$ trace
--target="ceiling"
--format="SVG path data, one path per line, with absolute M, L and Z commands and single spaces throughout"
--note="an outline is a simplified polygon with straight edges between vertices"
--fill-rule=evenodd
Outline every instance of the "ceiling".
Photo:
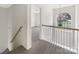
M 0 4 L 0 7 L 7 8 L 11 6 L 13 4 Z

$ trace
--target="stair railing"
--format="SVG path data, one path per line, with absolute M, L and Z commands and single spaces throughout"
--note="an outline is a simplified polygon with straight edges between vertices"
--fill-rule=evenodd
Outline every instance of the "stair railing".
M 23 27 L 24 26 L 20 26 L 19 28 L 12 39 L 11 42 L 13 42 L 20 31 Z

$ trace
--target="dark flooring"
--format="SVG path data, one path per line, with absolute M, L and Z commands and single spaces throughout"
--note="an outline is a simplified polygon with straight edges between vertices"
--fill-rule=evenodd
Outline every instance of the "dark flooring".
M 38 28 L 34 28 L 32 34 L 33 34 L 32 37 L 32 48 L 28 50 L 27 50 L 23 47 L 21 46 L 14 50 L 8 53 L 9 54 L 75 54 L 73 52 L 69 51 L 57 46 L 45 41 L 39 39 L 39 29 Z

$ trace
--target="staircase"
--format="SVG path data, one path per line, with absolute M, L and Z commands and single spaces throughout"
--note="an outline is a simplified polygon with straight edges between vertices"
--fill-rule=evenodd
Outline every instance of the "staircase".
M 13 38 L 10 42 L 13 43 L 14 42 L 16 37 L 23 27 L 24 26 L 20 26 L 16 33 L 15 34 Z M 10 53 L 9 49 L 8 48 L 1 54 L 5 54 Z M 20 47 L 22 47 L 21 45 Z M 14 50 L 13 49 L 13 51 L 14 51 Z
M 8 54 L 19 54 L 24 53 L 22 52 L 27 50 L 22 46 L 20 46 L 15 49 L 7 53 Z
M 5 54 L 9 53 L 9 49 L 8 48 L 1 54 Z

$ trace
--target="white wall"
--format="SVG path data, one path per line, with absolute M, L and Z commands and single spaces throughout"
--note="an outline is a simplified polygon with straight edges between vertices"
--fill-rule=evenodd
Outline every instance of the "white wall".
M 79 5 L 75 5 L 75 16 L 76 14 L 75 19 L 75 28 L 79 29 Z M 76 45 L 75 45 L 77 49 L 78 46 L 78 54 L 79 52 L 79 32 L 76 31 L 75 34 L 75 41 Z M 77 43 L 78 43 L 78 44 L 77 45 Z
M 54 5 L 48 4 L 50 5 L 46 4 L 48 5 L 42 5 L 41 8 L 41 24 L 48 25 L 53 25 L 53 8 L 58 8 L 60 6 L 58 5 Z M 51 42 L 52 38 L 52 28 L 44 27 L 42 27 L 41 31 L 42 29 L 41 34 L 41 39 L 43 39 L 47 41 Z
M 31 5 L 27 5 L 27 26 L 26 24 L 27 28 L 27 49 L 30 49 L 32 46 L 32 35 L 31 37 L 32 33 L 31 22 Z
M 0 53 L 1 53 L 7 48 L 9 48 L 10 51 L 14 49 L 15 48 L 16 48 L 21 45 L 22 45 L 27 49 L 31 48 L 31 23 L 30 14 L 31 16 L 30 11 L 30 6 L 28 5 L 24 5 L 20 4 L 22 5 L 18 4 L 20 5 L 15 4 L 15 5 L 10 6 L 12 5 L 4 6 L 6 5 L 0 5 L 1 6 L 6 8 L 1 8 L 0 6 L 0 28 L 1 26 L 0 33 L 0 37 L 1 35 L 0 40 Z M 11 43 L 11 41 L 15 34 L 21 25 L 22 26 L 23 26 L 22 30 L 21 30 L 15 39 L 13 43 Z
M 11 4 L 0 4 L 0 7 L 4 8 L 8 8 L 13 5 Z
M 58 8 L 62 7 L 73 6 L 71 5 L 63 4 L 65 5 L 56 4 L 47 4 L 45 5 L 41 5 L 41 14 L 42 20 L 42 24 L 51 25 L 53 24 L 53 10 L 54 8 Z
M 38 26 L 40 26 L 40 7 L 39 7 L 36 5 L 31 5 L 31 27 Z
M 63 7 L 70 6 L 72 5 L 68 5 L 64 4 L 66 5 L 62 5 L 58 4 L 60 5 L 56 4 L 57 5 L 53 4 L 54 5 L 48 4 L 50 5 L 46 4 L 48 5 L 42 5 L 41 8 L 41 20 L 42 24 L 47 25 L 53 25 L 53 19 L 54 21 L 53 17 L 54 15 L 53 14 L 53 10 L 54 8 L 58 8 Z M 49 32 L 49 36 L 50 38 L 50 34 Z M 49 31 L 50 31 L 50 30 L 49 29 Z
M 27 18 L 28 20 L 27 15 L 28 15 L 27 12 L 27 5 L 21 5 L 23 4 L 19 5 L 13 5 L 9 8 L 9 12 L 10 20 L 11 20 L 9 24 L 10 26 L 11 24 L 10 28 L 11 27 L 10 33 L 11 32 L 10 34 L 13 36 L 9 37 L 11 38 L 11 40 L 9 38 L 9 44 L 8 42 L 9 46 L 8 44 L 9 48 L 9 50 L 11 50 L 18 47 L 18 46 L 23 45 L 27 50 L 27 42 L 28 38 L 27 40 L 27 35 L 30 35 L 26 33 L 28 32 L 29 34 L 29 31 L 27 31 L 28 29 L 27 30 L 28 26 L 27 22 L 28 24 Z M 17 37 L 16 37 L 14 42 L 12 43 L 10 43 L 10 42 L 12 39 L 19 28 L 21 26 L 23 26 L 22 30 L 20 31 Z M 29 40 L 30 40 L 30 39 L 29 38 Z
M 0 53 L 2 53 L 8 46 L 8 19 L 7 16 L 8 18 L 7 13 L 7 9 L 5 8 L 0 7 Z

